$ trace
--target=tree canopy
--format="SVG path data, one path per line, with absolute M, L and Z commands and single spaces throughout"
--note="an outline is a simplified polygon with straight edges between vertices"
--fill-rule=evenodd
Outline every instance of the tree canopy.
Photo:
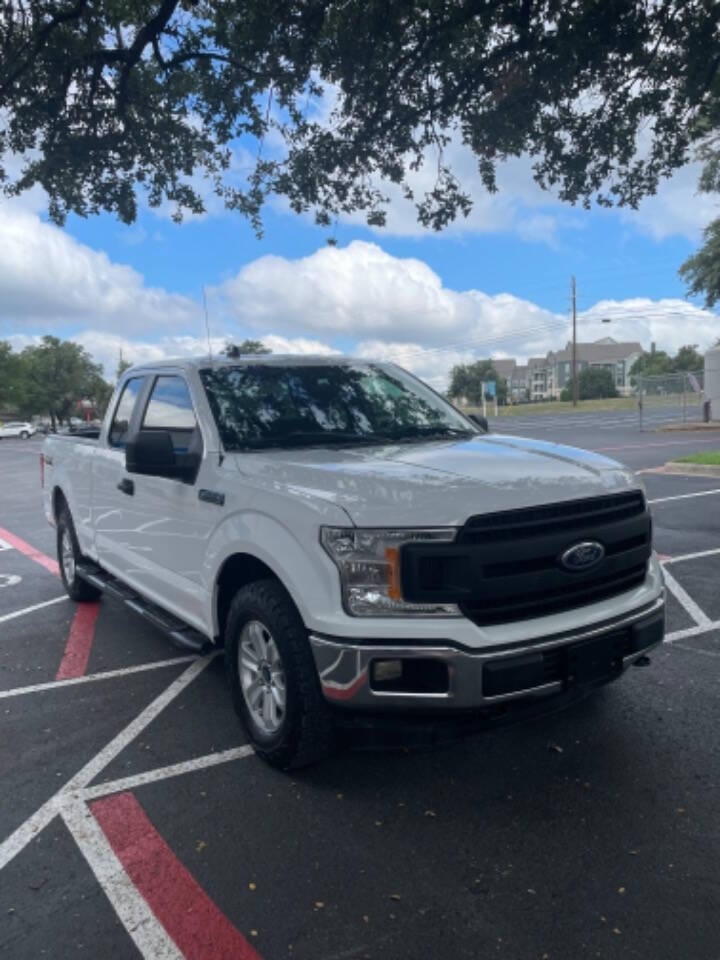
M 578 393 L 580 401 L 584 400 L 617 397 L 618 393 L 615 384 L 612 371 L 605 367 L 587 366 L 578 373 Z M 565 387 L 561 393 L 560 399 L 569 402 L 572 398 L 572 387 Z
M 236 358 L 243 355 L 266 355 L 273 352 L 263 344 L 262 341 L 250 339 L 243 339 L 240 343 L 236 344 L 230 341 L 226 345 L 222 352 L 229 358 Z
M 499 376 L 490 359 L 476 361 L 471 364 L 462 364 L 452 367 L 450 385 L 447 392 L 448 397 L 452 399 L 463 399 L 472 405 L 481 405 L 483 398 L 483 384 L 491 380 L 496 381 L 496 391 L 498 403 L 502 405 L 506 403 L 507 395 L 507 380 Z
M 58 421 L 68 421 L 71 416 L 82 416 L 82 411 L 78 406 L 79 401 L 89 399 L 97 416 L 103 413 L 111 396 L 112 388 L 102 375 L 102 368 L 96 364 L 82 347 L 70 341 L 63 341 L 53 336 L 44 336 L 40 344 L 27 347 L 19 353 L 13 353 L 6 342 L 0 340 L 0 402 L 17 413 L 28 417 L 41 415 L 49 417 L 54 429 Z
M 651 376 L 684 372 L 693 373 L 703 369 L 704 363 L 704 358 L 697 350 L 697 344 L 691 344 L 680 347 L 675 357 L 671 357 L 667 352 L 660 350 L 649 352 L 643 352 L 634 363 L 629 374 L 634 377 L 638 375 Z
M 370 224 L 384 223 L 387 184 L 396 184 L 416 204 L 418 221 L 437 230 L 471 209 L 472 199 L 447 158 L 451 141 L 471 149 L 486 190 L 495 191 L 497 162 L 526 153 L 534 159 L 534 178 L 569 202 L 634 205 L 689 158 L 692 146 L 712 131 L 720 95 L 717 2 L 710 0 L 420 0 L 180 0 L 8 0 L 0 5 L 0 159 L 5 158 L 0 178 L 7 193 L 17 194 L 39 183 L 50 196 L 50 217 L 60 224 L 70 212 L 85 216 L 105 209 L 129 223 L 137 217 L 139 187 L 153 206 L 169 202 L 177 216 L 204 208 L 198 177 L 205 176 L 226 205 L 249 217 L 259 232 L 263 205 L 270 194 L 283 196 L 295 212 L 312 211 L 320 224 L 328 224 L 341 213 L 362 212 Z M 428 189 L 416 190 L 412 174 L 422 166 L 434 170 Z

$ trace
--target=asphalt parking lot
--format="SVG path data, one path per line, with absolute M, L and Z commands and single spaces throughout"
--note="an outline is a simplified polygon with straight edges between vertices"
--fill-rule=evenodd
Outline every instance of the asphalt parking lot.
M 407 752 L 345 752 L 316 768 L 285 776 L 255 758 L 232 711 L 221 658 L 180 656 L 165 637 L 108 598 L 80 609 L 65 599 L 54 565 L 54 533 L 45 522 L 40 501 L 38 456 L 41 440 L 0 443 L 0 955 L 19 960 L 42 957 L 189 958 L 196 960 L 271 958 L 423 958 L 637 958 L 720 959 L 720 738 L 720 480 L 643 474 L 653 511 L 655 544 L 664 561 L 669 592 L 667 643 L 642 667 L 564 713 L 473 737 L 451 746 Z M 720 435 L 638 433 L 635 424 L 597 419 L 561 428 L 537 417 L 535 423 L 502 423 L 500 428 L 603 450 L 641 472 L 681 452 L 719 446 Z

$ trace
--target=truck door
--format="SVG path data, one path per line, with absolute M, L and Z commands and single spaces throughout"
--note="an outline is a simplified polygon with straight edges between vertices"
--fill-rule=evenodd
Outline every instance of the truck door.
M 107 429 L 107 435 L 101 437 L 92 457 L 92 522 L 97 558 L 104 568 L 125 580 L 132 580 L 135 564 L 131 543 L 131 532 L 140 521 L 134 510 L 134 499 L 127 495 L 127 474 L 125 468 L 125 443 L 135 426 L 140 408 L 140 399 L 147 394 L 148 376 L 136 376 L 127 380 L 120 394 Z
M 195 484 L 167 477 L 126 474 L 133 486 L 130 509 L 135 522 L 126 535 L 133 562 L 132 579 L 142 593 L 202 630 L 209 631 L 207 612 L 210 608 L 208 592 L 213 588 L 204 582 L 202 566 L 211 533 L 222 517 L 222 512 L 198 498 L 198 491 L 204 487 L 213 487 L 213 466 L 210 462 L 188 383 L 182 375 L 173 371 L 152 376 L 148 392 L 141 400 L 141 409 L 136 428 L 144 431 L 157 429 L 170 432 L 175 452 L 198 452 L 203 456 Z

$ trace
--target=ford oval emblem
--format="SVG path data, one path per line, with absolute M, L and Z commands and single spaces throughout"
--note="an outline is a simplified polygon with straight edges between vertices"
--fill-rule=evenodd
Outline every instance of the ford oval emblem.
M 567 569 L 573 571 L 584 571 L 597 564 L 602 560 L 605 554 L 605 550 L 602 544 L 596 541 L 586 541 L 575 544 L 563 552 L 560 558 L 561 564 Z

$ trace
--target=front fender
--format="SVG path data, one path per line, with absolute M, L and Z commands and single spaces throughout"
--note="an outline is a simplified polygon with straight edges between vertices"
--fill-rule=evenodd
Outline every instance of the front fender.
M 206 553 L 204 574 L 212 607 L 208 612 L 207 622 L 212 624 L 215 635 L 219 632 L 215 585 L 222 567 L 229 558 L 238 554 L 247 554 L 261 561 L 273 572 L 290 594 L 307 628 L 319 629 L 316 612 L 339 608 L 341 604 L 339 577 L 335 566 L 320 545 L 317 518 L 292 530 L 277 518 L 259 511 L 244 511 L 226 518 L 211 536 Z M 339 508 L 333 521 L 340 525 L 349 525 L 347 516 Z

